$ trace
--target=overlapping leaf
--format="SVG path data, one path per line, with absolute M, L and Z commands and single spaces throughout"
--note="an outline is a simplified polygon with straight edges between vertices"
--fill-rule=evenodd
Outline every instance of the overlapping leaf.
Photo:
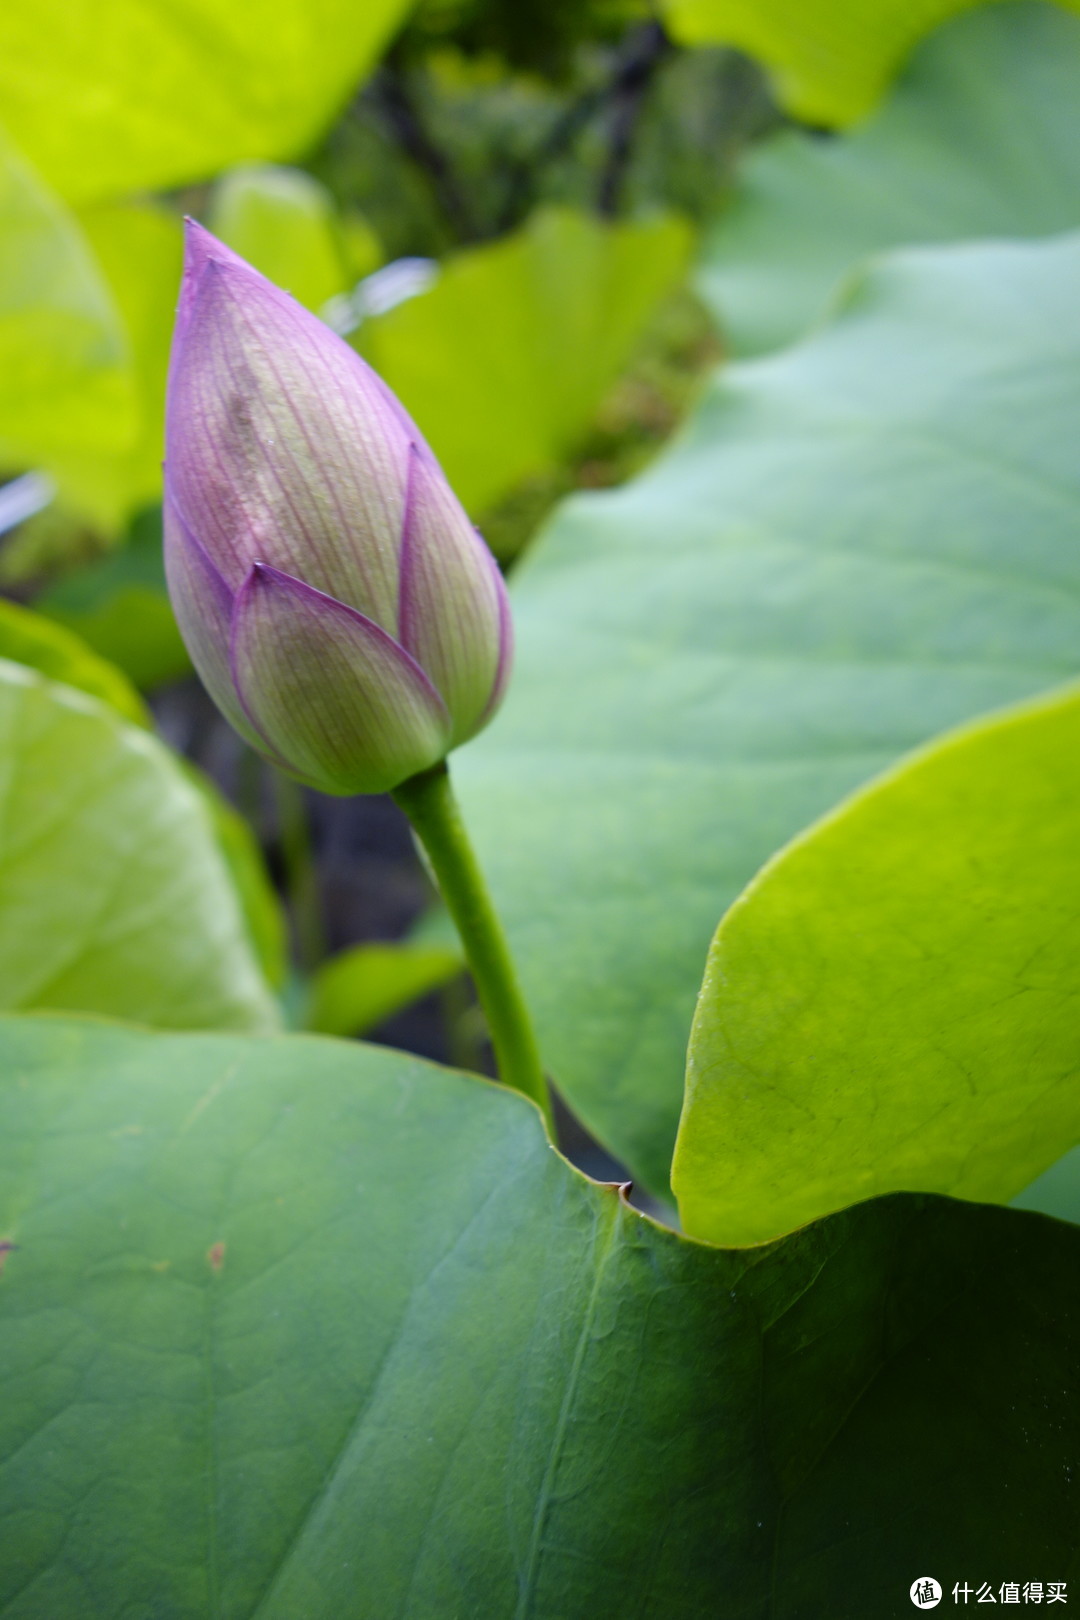
M 293 155 L 322 133 L 408 9 L 408 0 L 272 0 L 237 0 L 225 7 L 212 0 L 187 0 L 183 7 L 166 7 L 149 0 L 111 0 L 105 7 L 88 0 L 39 0 L 33 9 L 8 5 L 0 15 L 0 101 L 6 126 L 49 182 L 67 197 L 83 202 L 210 177 L 232 162 Z
M 148 690 L 189 673 L 191 665 L 168 598 L 163 564 L 160 508 L 146 509 L 130 528 L 125 545 L 56 582 L 34 599 L 37 610 L 72 630 L 104 658 L 119 667 L 139 689 Z
M 132 514 L 161 498 L 164 402 L 169 352 L 182 266 L 182 234 L 179 214 L 148 203 L 114 203 L 85 208 L 77 218 L 122 320 L 131 361 L 137 417 L 134 439 L 123 454 L 52 458 L 49 466 L 59 479 L 62 494 L 106 530 L 120 530 Z
M 1031 3 L 992 5 L 958 18 L 922 45 L 879 114 L 859 129 L 835 141 L 788 130 L 751 152 L 741 168 L 737 189 L 707 238 L 698 282 L 736 354 L 754 354 L 790 342 L 821 316 L 851 268 L 868 254 L 899 246 L 982 237 L 1047 235 L 1080 225 L 1080 104 L 1074 91 L 1080 71 L 1080 20 L 1055 6 Z
M 1014 1207 L 1048 1214 L 1080 1225 L 1080 1148 L 1073 1148 L 1011 1201 Z
M 525 476 L 544 471 L 574 446 L 631 353 L 659 299 L 678 285 L 690 248 L 687 223 L 673 216 L 609 225 L 567 209 L 540 210 L 523 230 L 497 243 L 467 250 L 448 260 L 431 290 L 362 325 L 357 344 L 417 419 L 466 507 L 477 512 Z
M 149 712 L 136 691 L 121 671 L 98 656 L 74 634 L 46 617 L 6 600 L 0 600 L 0 659 L 28 666 L 53 680 L 73 687 L 98 699 L 136 726 L 149 726 Z
M 182 258 L 179 216 L 149 204 L 98 205 L 75 216 L 37 180 L 11 147 L 0 143 L 0 358 L 5 382 L 0 405 L 0 465 L 14 470 L 40 466 L 56 477 L 61 501 L 106 530 L 119 529 L 131 513 L 160 495 L 165 378 Z
M 50 679 L 89 694 L 135 725 L 149 728 L 152 717 L 135 690 L 120 670 L 95 654 L 80 638 L 48 618 L 6 601 L 0 601 L 0 658 L 33 669 Z M 267 981 L 278 989 L 286 976 L 284 919 L 253 832 L 206 775 L 186 762 L 177 762 L 204 801 L 219 850 L 224 857 L 256 956 Z
M 100 205 L 75 216 L 37 180 L 10 147 L 0 145 L 0 358 L 5 382 L 0 405 L 0 464 L 9 468 L 41 467 L 55 476 L 62 501 L 107 530 L 119 528 L 133 511 L 160 493 L 165 376 L 181 266 L 180 218 L 150 204 Z
M 971 10 L 978 0 L 819 0 L 811 7 L 799 0 L 663 0 L 667 21 L 677 38 L 687 44 L 722 43 L 739 46 L 770 66 L 781 101 L 797 116 L 813 124 L 847 124 L 871 110 L 914 45 L 929 32 L 955 14 Z M 1076 0 L 1060 0 L 1068 9 L 1077 10 Z
M 8 1397 L 0 1405 L 0 1611 L 11 1620 L 114 1619 L 155 1608 L 181 1619 L 484 1615 L 485 1619 L 759 1620 L 902 1614 L 913 1572 L 967 1570 L 996 1582 L 1062 1571 L 1078 1547 L 1066 1476 L 1078 1443 L 1080 1232 L 1033 1215 L 900 1197 L 840 1215 L 772 1249 L 730 1253 L 699 1246 L 649 1222 L 549 1151 L 536 1110 L 514 1094 L 388 1051 L 316 1040 L 149 1036 L 63 1022 L 8 1020 L 0 1038 L 0 1347 Z
M 933 1191 L 985 1202 L 1009 1200 L 1080 1140 L 1080 972 L 1080 698 L 1075 691 L 961 732 L 931 747 L 854 797 L 772 861 L 728 912 L 713 942 L 690 1041 L 686 1097 L 672 1177 L 686 1231 L 739 1245 L 767 1240 L 841 1207 L 895 1190 Z
M 665 1180 L 681 1098 L 686 1041 L 709 940 L 721 914 L 770 853 L 891 760 L 950 724 L 1068 679 L 1080 664 L 1080 475 L 1077 468 L 1080 242 L 1071 238 L 1044 244 L 975 246 L 897 256 L 859 281 L 834 326 L 784 356 L 721 373 L 680 441 L 644 475 L 618 492 L 577 497 L 565 506 L 527 561 L 514 594 L 519 656 L 504 713 L 456 764 L 465 804 L 513 939 L 551 1069 L 588 1125 L 654 1187 Z
M 0 376 L 0 466 L 18 470 L 62 455 L 111 453 L 126 450 L 136 435 L 137 407 L 128 340 L 107 285 L 71 214 L 52 196 L 4 138 L 0 136 Z
M 161 743 L 82 693 L 46 680 L 20 665 L 0 661 L 0 1007 L 51 1008 L 99 1013 L 168 1028 L 268 1029 L 277 1025 L 276 1006 L 256 963 L 239 904 L 202 798 Z
M 460 951 L 446 946 L 400 943 L 367 943 L 340 952 L 321 965 L 312 978 L 304 1019 L 304 1027 L 315 1032 L 345 1036 L 365 1034 L 415 1001 L 444 986 L 465 971 Z

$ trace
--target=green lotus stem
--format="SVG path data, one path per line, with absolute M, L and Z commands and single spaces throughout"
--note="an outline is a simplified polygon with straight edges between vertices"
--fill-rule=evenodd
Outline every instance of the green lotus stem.
M 411 777 L 393 791 L 393 798 L 406 813 L 429 859 L 443 897 L 458 930 L 487 1021 L 501 1082 L 531 1097 L 543 1111 L 550 1135 L 555 1136 L 551 1098 L 534 1031 L 502 927 L 493 905 L 452 790 L 446 762 Z

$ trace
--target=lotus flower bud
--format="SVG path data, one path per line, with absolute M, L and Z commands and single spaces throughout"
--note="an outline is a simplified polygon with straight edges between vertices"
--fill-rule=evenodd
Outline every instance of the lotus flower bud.
M 219 708 L 254 748 L 304 783 L 333 794 L 382 793 L 436 762 L 486 724 L 502 697 L 510 656 L 510 616 L 499 569 L 452 492 L 434 456 L 396 398 L 352 348 L 198 225 L 188 223 L 184 274 L 171 360 L 166 423 L 165 560 L 172 605 L 195 666 Z

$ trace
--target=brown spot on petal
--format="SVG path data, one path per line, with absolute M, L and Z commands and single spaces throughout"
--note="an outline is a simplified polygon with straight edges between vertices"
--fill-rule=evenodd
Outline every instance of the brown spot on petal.
M 220 1272 L 223 1268 L 226 1246 L 224 1242 L 220 1241 L 213 1244 L 206 1255 L 213 1272 Z

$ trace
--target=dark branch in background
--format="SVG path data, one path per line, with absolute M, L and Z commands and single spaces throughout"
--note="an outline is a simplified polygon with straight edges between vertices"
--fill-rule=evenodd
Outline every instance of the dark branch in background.
M 566 152 L 608 99 L 611 89 L 609 83 L 591 88 L 564 110 L 536 148 L 516 164 L 499 220 L 499 232 L 511 229 L 528 209 L 535 197 L 537 176 Z
M 633 27 L 617 49 L 612 74 L 605 83 L 592 87 L 562 112 L 537 147 L 516 167 L 499 220 L 499 230 L 509 230 L 533 203 L 540 174 L 569 150 L 576 139 L 609 102 L 613 105 L 613 124 L 610 154 L 602 175 L 597 200 L 601 214 L 614 215 L 632 151 L 633 139 L 651 82 L 660 64 L 673 48 L 659 20 Z
M 651 21 L 634 30 L 624 43 L 620 53 L 622 61 L 609 89 L 612 106 L 610 146 L 597 194 L 597 207 L 602 216 L 613 217 L 617 213 L 637 129 L 653 79 L 660 64 L 672 47 L 661 22 Z
M 376 105 L 395 139 L 424 175 L 440 208 L 457 239 L 463 242 L 475 241 L 480 235 L 465 197 L 446 155 L 434 141 L 425 126 L 418 106 L 411 93 L 406 70 L 388 60 L 376 75 L 372 86 Z

